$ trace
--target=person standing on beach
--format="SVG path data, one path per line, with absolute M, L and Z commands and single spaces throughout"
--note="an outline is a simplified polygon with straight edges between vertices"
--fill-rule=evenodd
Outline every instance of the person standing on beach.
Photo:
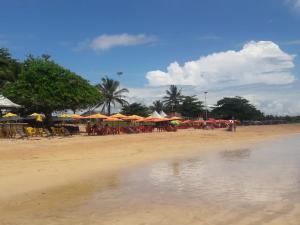
M 234 117 L 232 117 L 232 132 L 236 132 L 236 121 Z

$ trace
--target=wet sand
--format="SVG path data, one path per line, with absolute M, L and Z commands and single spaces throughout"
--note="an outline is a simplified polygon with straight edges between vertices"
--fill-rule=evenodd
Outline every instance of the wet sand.
M 105 198 L 116 202 L 99 209 L 86 206 L 86 202 L 90 202 L 99 191 L 112 189 L 124 181 L 128 170 L 136 166 L 148 165 L 160 159 L 179 158 L 208 151 L 231 149 L 253 145 L 257 142 L 300 132 L 300 125 L 273 125 L 275 126 L 240 127 L 236 133 L 232 133 L 221 130 L 206 131 L 202 130 L 186 130 L 175 133 L 161 133 L 96 137 L 76 137 L 59 139 L 59 138 L 36 140 L 0 140 L 0 224 L 6 225 L 23 224 L 142 224 L 228 224 L 228 221 L 233 221 L 229 224 L 289 224 L 295 224 L 295 218 L 299 218 L 300 208 L 297 204 L 280 203 L 280 206 L 273 205 L 262 209 L 265 214 L 255 213 L 256 207 L 251 215 L 245 204 L 237 209 L 223 205 L 186 205 L 179 202 L 173 203 L 136 201 L 128 205 L 118 201 L 114 193 L 107 194 Z M 280 217 L 272 218 L 272 212 L 277 210 L 284 214 L 284 209 L 288 210 L 290 214 Z M 224 221 L 217 220 L 223 216 Z M 215 214 L 222 215 L 214 218 Z

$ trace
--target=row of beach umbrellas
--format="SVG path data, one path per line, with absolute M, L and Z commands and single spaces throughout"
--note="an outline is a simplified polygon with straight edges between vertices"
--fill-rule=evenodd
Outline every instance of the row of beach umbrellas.
M 159 122 L 170 121 L 181 120 L 183 119 L 179 117 L 163 118 L 159 118 L 151 116 L 147 117 L 143 117 L 136 115 L 132 115 L 128 116 L 118 113 L 111 116 L 107 116 L 99 113 L 88 116 L 83 116 L 76 114 L 62 114 L 57 117 L 66 120 L 71 119 L 69 120 L 90 119 L 98 119 L 107 122 L 129 121 L 142 122 Z M 16 114 L 12 113 L 6 113 L 0 120 L 5 121 L 18 121 L 23 119 L 24 118 L 22 118 Z M 27 119 L 33 119 L 39 122 L 43 121 L 45 117 L 43 114 L 37 113 L 33 113 L 24 119 Z

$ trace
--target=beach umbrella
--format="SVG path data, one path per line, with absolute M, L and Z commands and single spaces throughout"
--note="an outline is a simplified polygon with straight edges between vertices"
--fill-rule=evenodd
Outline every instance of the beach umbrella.
M 110 118 L 114 118 L 123 119 L 124 117 L 124 119 L 128 117 L 128 116 L 118 113 L 116 114 L 115 114 L 111 116 L 110 117 Z
M 108 118 L 108 116 L 98 113 L 96 114 L 92 114 L 94 115 L 84 117 L 84 118 L 93 119 L 104 119 Z
M 22 119 L 21 117 L 16 114 L 10 113 L 8 113 L 4 115 L 3 118 L 2 117 L 0 121 L 4 122 L 11 121 L 17 121 Z
M 29 115 L 26 119 L 33 119 L 37 121 L 38 122 L 43 122 L 43 121 L 45 117 L 45 115 L 38 113 L 33 113 Z
M 190 120 L 186 120 L 182 122 L 183 124 L 192 123 L 194 121 Z
M 76 119 L 81 119 L 86 118 L 82 116 L 77 114 L 73 114 L 72 116 L 71 114 L 71 118 Z
M 116 122 L 123 121 L 121 119 L 112 117 L 109 117 L 105 119 L 102 121 L 109 122 Z
M 178 120 L 174 120 L 170 122 L 170 124 L 175 125 L 180 125 L 180 122 Z
M 184 118 L 174 116 L 174 117 L 169 118 L 169 120 L 182 120 Z
M 16 117 L 19 115 L 11 113 L 10 112 L 6 114 L 2 117 L 5 118 L 12 117 Z
M 130 116 L 129 116 L 125 119 L 132 120 L 141 120 L 145 118 L 137 115 L 132 115 Z
M 69 114 L 62 114 L 57 117 L 62 118 L 71 118 L 73 116 Z

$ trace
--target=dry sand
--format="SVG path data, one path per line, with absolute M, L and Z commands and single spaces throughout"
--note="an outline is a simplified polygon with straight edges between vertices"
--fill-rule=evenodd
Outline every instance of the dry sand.
M 181 205 L 176 206 L 146 205 L 113 211 L 102 215 L 96 213 L 80 215 L 80 210 L 76 215 L 72 214 L 73 210 L 85 200 L 96 190 L 112 187 L 118 183 L 120 172 L 132 167 L 153 162 L 157 160 L 175 157 L 182 157 L 203 151 L 235 148 L 256 143 L 260 141 L 300 132 L 300 125 L 273 125 L 264 126 L 239 127 L 236 133 L 227 132 L 223 130 L 184 130 L 174 133 L 161 133 L 90 137 L 86 136 L 79 136 L 68 138 L 58 138 L 34 140 L 0 140 L 0 225 L 40 224 L 163 224 L 224 224 L 219 221 L 214 221 L 212 215 L 218 213 L 216 208 L 201 210 L 204 219 L 200 223 L 198 219 L 199 209 L 181 209 Z M 228 220 L 232 219 L 232 224 L 258 224 L 253 216 L 249 217 L 230 214 Z M 291 216 L 290 224 L 298 224 L 292 219 L 300 217 L 299 206 L 290 210 L 297 216 Z M 274 218 L 279 220 L 265 221 L 263 216 L 260 221 L 266 224 L 282 224 L 282 218 Z M 168 211 L 173 214 L 173 220 L 164 220 L 164 214 Z M 225 213 L 226 211 L 219 210 L 219 213 Z M 235 219 L 240 216 L 241 220 Z

